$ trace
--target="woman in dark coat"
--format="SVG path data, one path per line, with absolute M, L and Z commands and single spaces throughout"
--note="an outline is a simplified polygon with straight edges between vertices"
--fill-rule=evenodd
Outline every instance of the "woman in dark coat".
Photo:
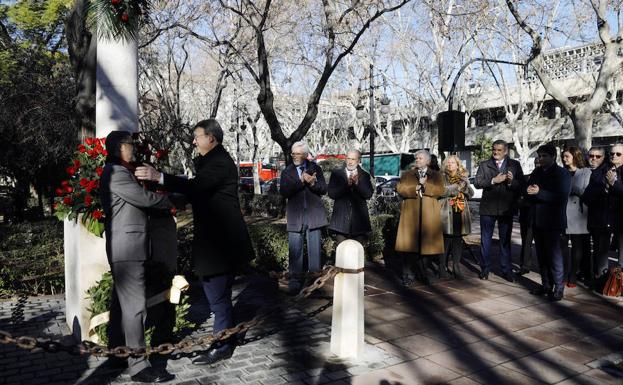
M 463 236 L 471 233 L 471 216 L 467 200 L 472 197 L 474 192 L 469 183 L 467 175 L 467 171 L 459 159 L 456 155 L 451 155 L 443 161 L 443 174 L 445 189 L 441 203 L 441 217 L 443 228 L 445 252 L 440 258 L 439 275 L 443 278 L 448 276 L 446 263 L 450 254 L 452 254 L 453 260 L 453 270 L 455 278 L 459 279 L 463 278 L 460 268 L 460 261 L 463 250 Z

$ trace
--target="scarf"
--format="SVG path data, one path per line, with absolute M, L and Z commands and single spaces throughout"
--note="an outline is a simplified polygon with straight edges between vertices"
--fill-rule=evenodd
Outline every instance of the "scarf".
M 456 196 L 450 198 L 449 203 L 455 212 L 463 212 L 465 208 L 466 201 L 465 196 L 463 192 L 459 191 Z M 454 176 L 448 175 L 448 179 L 451 184 L 459 184 L 462 180 L 461 176 L 457 172 Z

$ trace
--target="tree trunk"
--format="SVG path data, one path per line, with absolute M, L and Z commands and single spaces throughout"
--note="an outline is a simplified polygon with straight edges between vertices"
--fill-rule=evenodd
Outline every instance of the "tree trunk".
M 575 141 L 579 148 L 586 152 L 592 147 L 592 128 L 594 119 L 594 115 L 584 103 L 575 108 L 571 115 L 571 119 L 574 127 Z

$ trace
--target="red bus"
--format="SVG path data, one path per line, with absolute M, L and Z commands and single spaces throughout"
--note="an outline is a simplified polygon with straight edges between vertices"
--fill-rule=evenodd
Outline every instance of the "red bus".
M 273 179 L 279 177 L 279 170 L 275 167 L 270 164 L 259 162 L 257 162 L 257 165 L 259 173 L 259 177 L 261 181 L 268 181 Z M 240 178 L 253 178 L 253 162 L 240 162 Z

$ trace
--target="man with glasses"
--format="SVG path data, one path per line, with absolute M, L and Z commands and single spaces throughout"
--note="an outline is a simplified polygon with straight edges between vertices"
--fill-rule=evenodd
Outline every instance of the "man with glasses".
M 614 217 L 614 236 L 616 240 L 616 244 L 618 249 L 618 262 L 619 266 L 623 267 L 623 182 L 623 143 L 616 143 L 612 148 L 610 152 L 610 159 L 612 166 L 606 174 L 606 179 L 608 187 L 608 193 L 610 194 L 614 209 L 616 213 Z
M 327 187 L 322 170 L 316 163 L 307 160 L 309 150 L 305 142 L 300 141 L 294 143 L 291 148 L 292 164 L 288 165 L 281 173 L 280 186 L 280 194 L 287 199 L 286 208 L 286 214 L 289 249 L 289 271 L 290 275 L 289 286 L 289 294 L 297 294 L 302 288 L 300 276 L 303 271 L 303 239 L 306 235 L 308 256 L 308 272 L 320 271 L 321 228 L 328 225 L 326 213 L 321 196 L 327 193 Z
M 502 277 L 508 281 L 513 282 L 514 278 L 511 261 L 511 238 L 513 222 L 513 216 L 517 209 L 519 197 L 523 186 L 525 182 L 523 173 L 520 163 L 508 157 L 508 144 L 503 140 L 495 140 L 492 145 L 492 157 L 480 164 L 475 179 L 475 187 L 483 190 L 480 206 L 481 248 L 481 271 L 479 275 L 479 279 L 488 279 L 492 264 L 490 255 L 490 251 L 495 223 L 498 222 L 498 228 L 500 251 L 500 265 L 502 272 Z
M 197 123 L 193 129 L 193 144 L 200 155 L 193 159 L 196 178 L 187 179 L 159 172 L 149 166 L 138 167 L 135 174 L 138 178 L 156 181 L 170 191 L 182 193 L 187 196 L 193 208 L 193 222 L 194 226 L 192 252 L 195 272 L 202 280 L 203 289 L 214 317 L 213 334 L 217 335 L 221 330 L 234 327 L 231 296 L 235 273 L 243 269 L 246 264 L 255 257 L 247 227 L 241 212 L 238 195 L 238 171 L 235 163 L 222 144 L 224 133 L 216 119 L 207 119 Z M 217 344 L 205 354 L 197 357 L 193 362 L 198 365 L 209 365 L 232 356 L 235 342 L 231 338 Z
M 606 157 L 606 150 L 602 147 L 592 147 L 589 151 L 589 164 L 592 170 L 589 183 L 584 192 L 581 199 L 585 202 L 588 208 L 587 219 L 587 226 L 592 238 L 593 249 L 592 258 L 593 262 L 592 271 L 595 277 L 599 278 L 603 276 L 608 267 L 608 254 L 613 227 L 616 217 L 622 215 L 616 212 L 614 205 L 614 200 L 609 190 L 607 175 L 613 175 L 609 171 L 612 166 Z

